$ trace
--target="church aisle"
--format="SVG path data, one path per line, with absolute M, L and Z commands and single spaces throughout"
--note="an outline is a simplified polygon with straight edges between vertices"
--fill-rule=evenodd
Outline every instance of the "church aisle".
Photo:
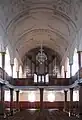
M 41 110 L 43 111 L 35 110 L 23 110 L 25 111 L 21 111 L 17 113 L 13 116 L 9 117 L 8 120 L 80 120 L 78 118 L 74 117 L 70 117 L 65 113 L 61 111 L 57 110 Z

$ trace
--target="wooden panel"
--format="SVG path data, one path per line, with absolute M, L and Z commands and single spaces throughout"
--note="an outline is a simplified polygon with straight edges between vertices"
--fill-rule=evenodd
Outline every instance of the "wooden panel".
M 69 85 L 70 78 L 52 78 L 50 77 L 49 83 L 36 83 L 35 85 L 33 78 L 34 77 L 30 78 L 32 77 L 28 78 L 20 78 L 22 79 L 19 78 L 15 79 L 17 78 L 14 79 L 15 83 L 14 85 L 18 86 L 22 86 L 33 85 L 31 86 L 36 85 L 46 85 L 44 86 L 49 85 L 53 85 L 51 86 L 55 85 L 59 85 L 58 86 L 60 85 L 63 86 L 67 85 L 65 86 Z

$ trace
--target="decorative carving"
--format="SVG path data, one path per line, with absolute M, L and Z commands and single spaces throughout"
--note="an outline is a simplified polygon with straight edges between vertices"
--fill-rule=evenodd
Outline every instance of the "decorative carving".
M 68 16 L 72 17 L 73 19 L 73 16 L 75 20 L 79 20 L 78 19 L 77 15 L 78 17 L 78 13 L 80 9 L 81 4 L 81 0 L 55 0 L 55 2 L 53 6 L 55 12 L 55 10 L 62 12 Z
M 69 15 L 72 9 L 71 7 L 73 6 L 71 6 L 72 0 L 55 0 L 55 4 L 53 5 L 54 9 L 58 10 L 59 11 L 63 12 L 68 15 Z
M 79 19 L 78 14 L 81 4 L 81 0 L 50 0 L 52 1 L 44 0 L 2 0 L 4 1 L 0 2 L 0 16 L 1 16 L 0 18 L 2 22 L 2 23 L 6 25 L 10 23 L 11 20 L 12 22 L 12 18 L 13 19 L 18 15 L 21 13 L 23 13 L 25 11 L 29 11 L 31 7 L 32 10 L 32 6 L 33 8 L 36 4 L 36 7 L 35 8 L 39 7 L 40 3 L 41 5 L 45 5 L 45 9 L 47 6 L 47 9 L 49 5 L 50 6 L 51 4 L 54 9 L 54 13 L 55 11 L 56 10 L 63 13 L 72 18 L 76 20 L 77 20 Z M 37 4 L 38 2 L 38 6 Z M 2 14 L 1 12 L 2 10 Z
M 78 17 L 78 13 L 82 4 L 82 1 L 80 0 L 75 0 L 76 1 L 74 7 L 73 11 L 74 9 L 74 13 L 75 17 L 74 15 L 76 21 L 77 19 L 78 21 L 79 15 Z

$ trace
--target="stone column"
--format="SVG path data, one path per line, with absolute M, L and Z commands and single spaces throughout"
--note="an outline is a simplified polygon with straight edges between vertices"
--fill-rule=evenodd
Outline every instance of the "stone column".
M 67 71 L 64 71 L 64 76 L 66 79 L 67 75 Z
M 44 88 L 40 88 L 40 109 L 42 112 L 43 108 L 43 94 Z
M 19 78 L 19 71 L 17 71 L 17 78 Z
M 13 68 L 14 64 L 11 64 L 11 75 L 13 79 Z
M 69 64 L 70 66 L 70 79 L 72 76 L 72 65 L 74 64 Z
M 81 63 L 81 54 L 82 52 L 80 51 L 76 52 L 78 53 L 78 62 L 79 70 L 78 75 L 78 79 L 80 79 L 80 75 Z
M 81 69 L 81 54 L 82 52 L 80 51 L 76 52 L 78 53 L 78 61 L 79 69 Z
M 64 103 L 64 111 L 66 111 L 67 105 L 67 90 L 64 90 L 64 94 L 65 98 Z
M 17 110 L 19 110 L 19 91 L 16 91 L 16 98 Z
M 10 88 L 10 109 L 11 117 L 13 114 L 13 90 L 14 89 Z
M 1 52 L 2 58 L 2 68 L 4 71 L 5 67 L 5 56 L 6 52 Z
M 1 90 L 1 101 L 4 102 L 4 85 L 2 84 L 0 84 Z
M 1 93 L 0 97 L 1 95 L 1 99 L 0 102 L 1 100 L 0 105 L 0 120 L 1 120 L 2 117 L 3 119 L 4 113 L 4 109 L 5 111 L 4 104 L 4 85 L 2 84 L 0 84 L 0 89 Z
M 72 53 L 69 57 L 69 61 L 70 71 L 70 79 L 72 76 L 72 70 L 73 60 L 73 56 Z
M 70 79 L 72 76 L 72 64 L 68 64 L 70 65 Z
M 79 120 L 82 120 L 82 83 L 79 83 Z
M 72 65 L 74 64 L 69 64 L 70 66 L 70 76 L 69 85 L 73 84 L 72 83 Z
M 67 78 L 67 60 L 66 58 L 64 65 L 64 77 Z
M 6 52 L 1 52 L 2 58 L 2 63 L 3 75 L 3 79 L 5 79 L 5 73 L 4 75 L 5 65 L 5 56 Z
M 69 103 L 70 109 L 70 116 L 72 116 L 73 108 L 73 88 L 70 88 L 70 105 Z

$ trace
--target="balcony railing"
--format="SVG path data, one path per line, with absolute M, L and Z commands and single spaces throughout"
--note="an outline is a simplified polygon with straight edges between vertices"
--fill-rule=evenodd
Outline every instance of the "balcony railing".
M 70 78 L 52 78 L 54 79 L 50 78 L 49 81 L 50 82 L 43 81 L 45 82 L 39 81 L 41 82 L 34 82 L 34 78 L 32 77 L 28 78 L 14 78 L 14 84 L 12 85 L 19 86 L 35 86 L 39 85 L 39 86 L 43 85 L 44 86 L 48 85 L 53 86 L 68 86 L 70 83 Z
M 72 84 L 77 80 L 82 78 L 82 68 L 73 76 L 70 78 L 57 78 L 54 76 L 48 75 L 46 80 L 44 75 L 40 75 L 42 76 L 38 75 L 39 77 L 40 78 L 41 76 L 41 79 L 38 79 L 38 77 L 36 80 L 36 76 L 34 81 L 34 76 L 32 75 L 33 76 L 29 76 L 26 78 L 13 78 L 8 75 L 1 67 L 0 69 L 0 78 L 1 78 L 7 81 L 11 84 L 17 86 L 15 85 L 20 86 L 28 86 L 43 85 L 47 85 L 54 86 L 52 85 L 61 86 L 66 86 Z

